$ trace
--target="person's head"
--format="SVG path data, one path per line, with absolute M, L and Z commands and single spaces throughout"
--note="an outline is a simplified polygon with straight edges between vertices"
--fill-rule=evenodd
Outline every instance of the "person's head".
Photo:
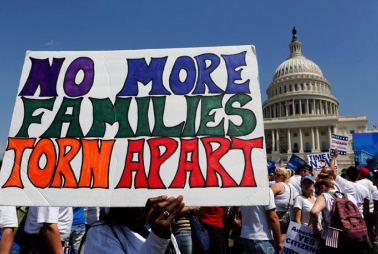
M 328 174 L 328 175 L 332 182 L 334 180 L 334 176 L 333 171 L 330 167 L 324 167 L 322 170 L 322 172 Z
M 291 175 L 291 170 L 287 169 L 283 167 L 275 170 L 275 175 L 274 179 L 276 183 L 281 182 L 283 182 L 288 183 Z
M 355 182 L 357 180 L 359 172 L 358 171 L 355 167 L 351 166 L 346 170 L 346 179 L 349 181 Z
M 304 194 L 308 194 L 312 195 L 312 194 L 314 187 L 315 182 L 314 178 L 310 175 L 305 174 L 301 179 L 301 187 L 302 191 Z
M 300 174 L 301 176 L 308 175 L 312 175 L 312 169 L 313 171 L 312 167 L 306 164 L 304 165 L 303 165 L 299 167 L 300 169 Z
M 370 171 L 368 169 L 364 168 L 360 168 L 359 170 L 358 168 L 358 178 L 359 180 L 364 179 L 370 179 Z
M 341 170 L 341 172 L 340 176 L 345 179 L 346 179 L 346 170 L 348 169 L 345 168 Z
M 329 174 L 322 172 L 321 171 L 318 175 L 317 182 L 316 180 L 315 187 L 315 192 L 318 196 L 319 195 L 322 193 L 327 192 L 334 189 L 334 185 L 331 179 L 330 178 Z
M 295 175 L 300 175 L 301 171 L 301 166 L 300 166 L 298 167 L 297 167 L 295 171 Z

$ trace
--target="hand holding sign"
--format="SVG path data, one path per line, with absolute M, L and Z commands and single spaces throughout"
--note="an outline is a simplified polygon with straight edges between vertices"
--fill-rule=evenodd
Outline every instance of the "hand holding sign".
M 168 197 L 164 195 L 156 198 L 152 198 L 148 199 L 147 203 L 145 208 L 147 213 L 147 219 L 152 231 L 158 236 L 164 239 L 169 239 L 172 233 L 171 225 L 172 221 L 179 213 L 183 209 L 186 204 L 182 202 L 183 200 L 183 196 L 179 196 L 176 198 L 172 197 L 166 198 Z

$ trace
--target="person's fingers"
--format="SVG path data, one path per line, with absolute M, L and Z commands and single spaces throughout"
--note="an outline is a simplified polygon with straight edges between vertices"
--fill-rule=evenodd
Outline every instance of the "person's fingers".
M 154 208 L 156 204 L 165 200 L 167 200 L 167 195 L 162 195 L 162 196 L 151 198 L 148 199 L 146 203 L 145 209 L 146 211 L 147 219 L 151 218 L 151 215 L 154 210 Z
M 166 220 L 166 222 L 165 223 L 170 225 L 173 219 L 176 218 L 181 211 L 185 206 L 185 203 L 181 201 L 177 206 L 172 209 L 174 209 L 170 214 Z

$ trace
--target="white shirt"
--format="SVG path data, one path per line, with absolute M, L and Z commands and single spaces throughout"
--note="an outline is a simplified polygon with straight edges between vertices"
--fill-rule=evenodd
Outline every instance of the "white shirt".
M 17 216 L 16 207 L 14 206 L 0 206 L 0 228 L 17 228 L 18 226 L 18 220 Z
M 334 199 L 330 194 L 326 193 L 322 193 L 322 194 L 324 197 L 326 202 L 326 206 L 325 207 L 322 211 L 324 214 L 326 225 L 329 226 L 330 224 L 332 213 L 333 206 L 334 202 Z M 348 199 L 354 203 L 355 205 L 356 203 L 356 201 L 353 196 L 349 195 L 348 194 Z M 332 190 L 328 192 L 331 192 L 333 193 L 337 191 L 336 190 Z
M 362 179 L 358 181 L 357 180 L 357 184 L 359 184 L 367 188 L 369 192 L 370 195 L 369 210 L 370 213 L 373 213 L 374 207 L 374 203 L 372 198 L 373 194 L 377 189 L 369 179 Z
M 291 177 L 289 181 L 291 185 L 292 184 L 294 186 L 298 193 L 302 193 L 301 186 L 301 176 L 299 175 L 295 175 Z
M 308 225 L 310 225 L 310 212 L 314 204 L 311 203 L 306 197 L 302 195 L 299 195 L 295 198 L 294 203 L 294 208 L 299 208 L 301 211 L 301 224 Z M 316 198 L 314 196 L 314 198 L 316 202 Z
M 272 234 L 267 219 L 265 211 L 271 210 L 276 208 L 274 200 L 274 194 L 272 190 L 270 190 L 269 205 L 267 206 L 243 206 L 239 208 L 242 214 L 242 228 L 240 237 L 247 239 L 256 240 L 273 240 Z
M 171 239 L 164 239 L 157 236 L 151 231 L 146 239 L 137 233 L 130 230 L 127 226 L 117 225 L 112 226 L 116 234 L 116 235 L 106 223 L 105 221 L 99 221 L 92 225 L 88 232 L 84 247 L 84 254 L 95 254 L 99 253 L 104 254 L 109 254 L 128 253 L 126 254 L 143 253 L 164 254 L 171 240 L 177 253 L 180 253 L 175 239 L 173 235 L 171 235 Z
M 39 234 L 40 230 L 43 226 L 43 223 L 56 223 L 58 227 L 61 239 L 61 241 L 65 241 L 68 239 L 71 232 L 71 228 L 73 220 L 73 211 L 72 207 L 30 207 L 28 212 L 27 217 L 25 224 L 25 232 L 31 234 Z
M 285 192 L 275 197 L 275 203 L 277 212 L 286 212 L 287 210 L 288 204 L 289 202 L 289 209 L 291 220 L 294 220 L 294 213 L 293 209 L 294 199 L 298 194 L 295 188 L 289 183 L 289 185 L 286 184 L 282 182 L 278 182 L 283 185 L 285 189 Z M 290 200 L 289 198 L 290 196 Z
M 365 199 L 369 200 L 370 198 L 369 191 L 365 187 L 361 185 L 347 180 L 343 178 L 338 175 L 335 180 L 336 182 L 340 187 L 342 192 L 348 195 L 349 199 L 349 196 L 353 196 L 357 203 L 356 204 L 363 218 L 363 207 L 364 201 Z

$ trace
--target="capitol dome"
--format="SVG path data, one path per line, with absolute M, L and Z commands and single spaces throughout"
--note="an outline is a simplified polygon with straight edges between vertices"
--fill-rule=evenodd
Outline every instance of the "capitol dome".
M 322 72 L 320 68 L 313 62 L 311 60 L 307 59 L 302 55 L 303 56 L 297 56 L 290 58 L 290 57 L 277 68 L 275 72 L 273 77 L 273 81 L 279 78 L 286 76 L 300 74 L 312 74 L 317 75 L 321 77 L 324 77 Z

